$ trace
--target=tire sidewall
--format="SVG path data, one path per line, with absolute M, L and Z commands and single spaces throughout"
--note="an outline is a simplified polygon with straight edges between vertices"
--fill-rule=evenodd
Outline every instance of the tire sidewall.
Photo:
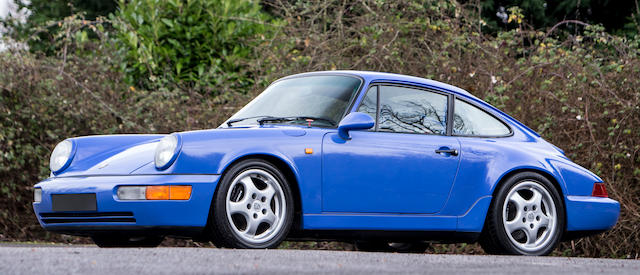
M 501 185 L 497 193 L 495 203 L 492 208 L 494 219 L 489 222 L 493 222 L 497 233 L 496 237 L 504 250 L 510 254 L 523 255 L 530 255 L 537 256 L 550 254 L 556 247 L 560 241 L 565 227 L 565 212 L 563 200 L 554 185 L 545 177 L 533 172 L 527 172 L 514 175 L 508 179 L 505 183 Z M 513 187 L 524 181 L 533 181 L 544 187 L 550 194 L 555 204 L 557 216 L 557 225 L 554 230 L 553 239 L 549 242 L 547 246 L 541 248 L 535 251 L 524 251 L 513 244 L 508 236 L 503 224 L 503 206 L 507 198 L 506 197 Z
M 222 178 L 215 193 L 211 211 L 214 229 L 213 234 L 218 234 L 222 245 L 226 247 L 239 248 L 276 248 L 286 237 L 293 221 L 294 203 L 291 189 L 286 178 L 275 166 L 268 162 L 257 159 L 247 159 L 236 164 L 223 174 Z M 277 179 L 284 194 L 286 205 L 286 212 L 282 226 L 279 232 L 268 241 L 258 244 L 248 242 L 239 237 L 232 227 L 227 217 L 226 208 L 226 204 L 227 194 L 236 176 L 250 169 L 260 169 L 270 174 Z

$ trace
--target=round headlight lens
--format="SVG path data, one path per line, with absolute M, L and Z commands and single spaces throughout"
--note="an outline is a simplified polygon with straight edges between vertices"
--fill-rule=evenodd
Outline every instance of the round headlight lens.
M 161 139 L 156 148 L 155 155 L 155 164 L 156 168 L 162 170 L 168 168 L 172 163 L 177 155 L 179 142 L 177 135 L 170 135 Z
M 51 154 L 50 161 L 50 168 L 53 173 L 57 173 L 67 167 L 72 157 L 73 148 L 73 144 L 70 140 L 66 140 L 59 143 L 54 149 Z

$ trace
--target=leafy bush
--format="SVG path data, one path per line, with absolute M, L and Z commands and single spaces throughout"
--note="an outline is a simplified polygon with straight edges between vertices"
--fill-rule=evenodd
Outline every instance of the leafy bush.
M 252 48 L 257 46 L 260 36 L 263 40 L 267 32 L 263 22 L 266 17 L 257 1 L 241 0 L 235 1 L 213 0 L 192 0 L 188 1 L 172 0 L 137 0 L 127 1 L 121 0 L 118 12 L 111 17 L 117 44 L 124 59 L 121 65 L 126 75 L 126 81 L 145 87 L 156 87 L 164 85 L 163 80 L 214 93 L 219 91 L 211 91 L 210 86 L 231 81 L 235 86 L 246 87 L 251 84 L 251 79 L 246 71 L 247 63 L 254 58 Z
M 28 21 L 24 22 L 9 17 L 4 20 L 0 20 L 0 30 L 4 24 L 7 29 L 8 33 L 3 35 L 9 35 L 15 39 L 22 40 L 28 44 L 30 51 L 52 55 L 56 53 L 58 49 L 57 39 L 56 35 L 61 28 L 58 23 L 64 21 L 69 17 L 81 17 L 84 19 L 92 21 L 105 16 L 114 11 L 118 3 L 114 0 L 75 0 L 61 1 L 39 0 L 22 1 L 18 0 L 13 2 L 21 8 L 24 8 L 29 11 Z

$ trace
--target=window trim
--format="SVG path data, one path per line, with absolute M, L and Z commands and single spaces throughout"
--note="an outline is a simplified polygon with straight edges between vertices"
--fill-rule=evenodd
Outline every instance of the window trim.
M 369 131 L 381 133 L 402 134 L 424 135 L 427 136 L 452 136 L 449 128 L 452 129 L 453 125 L 450 121 L 451 116 L 449 115 L 453 113 L 449 110 L 453 110 L 451 107 L 452 103 L 453 95 L 450 93 L 434 89 L 424 87 L 401 83 L 385 82 L 380 82 L 372 81 L 367 88 L 363 96 L 358 105 L 354 110 L 356 113 L 362 105 L 363 100 L 367 95 L 367 93 L 372 87 L 377 86 L 376 91 L 376 114 L 374 127 L 375 128 Z M 380 101 L 380 86 L 390 86 L 414 89 L 433 93 L 442 95 L 447 97 L 447 108 L 446 117 L 445 134 L 414 133 L 406 132 L 395 132 L 379 131 Z
M 501 118 L 488 111 L 484 108 L 478 105 L 478 104 L 467 99 L 453 94 L 452 106 L 452 112 L 453 110 L 452 117 L 455 115 L 455 100 L 459 100 L 472 106 L 482 111 L 495 119 L 504 125 L 509 131 L 509 133 L 505 135 L 499 135 L 495 136 L 491 135 L 459 135 L 453 133 L 453 121 L 447 121 L 451 126 L 451 136 L 460 137 L 483 138 L 502 138 L 514 136 L 514 132 L 511 126 L 507 123 Z

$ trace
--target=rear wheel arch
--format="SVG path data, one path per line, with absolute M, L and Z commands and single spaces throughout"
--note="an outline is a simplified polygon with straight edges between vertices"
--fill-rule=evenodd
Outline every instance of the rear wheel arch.
M 564 203 L 565 190 L 560 183 L 554 176 L 547 172 L 543 170 L 528 168 L 522 168 L 520 169 L 515 169 L 504 174 L 493 187 L 491 192 L 493 197 L 495 197 L 496 193 L 502 184 L 504 184 L 508 179 L 517 174 L 528 172 L 535 173 L 540 175 L 544 177 L 551 182 L 558 192 L 563 199 L 563 205 Z
M 545 171 L 536 169 L 526 168 L 520 169 L 515 169 L 503 175 L 497 183 L 493 186 L 492 195 L 492 199 L 491 204 L 493 204 L 496 194 L 501 186 L 511 177 L 521 173 L 529 172 L 538 174 L 544 177 L 551 182 L 560 196 L 561 202 L 563 206 L 564 212 L 565 221 L 563 230 L 566 232 L 567 223 L 566 222 L 567 216 L 566 209 L 565 194 L 565 190 L 557 179 L 549 173 Z M 485 218 L 485 224 L 486 222 L 486 216 Z
M 542 177 L 547 181 L 546 185 L 554 189 L 557 194 L 562 210 L 561 214 L 564 218 L 560 230 L 560 241 L 562 240 L 561 236 L 566 232 L 567 224 L 567 217 L 565 197 L 565 192 L 556 178 L 545 171 L 534 169 L 516 169 L 503 175 L 497 183 L 493 186 L 491 203 L 488 211 L 492 211 L 496 202 L 500 200 L 499 196 L 505 184 L 510 184 L 514 183 L 514 178 L 521 178 L 515 180 L 520 181 L 528 179 L 540 182 Z M 485 241 L 487 240 L 496 238 L 489 238 L 489 235 L 495 235 L 488 231 L 493 231 L 489 229 L 489 225 L 490 213 L 488 212 L 485 218 L 480 242 L 485 252 L 492 254 L 501 254 L 505 252 L 495 241 Z M 495 225 L 490 227 L 495 229 Z M 541 184 L 545 185 L 543 180 Z

